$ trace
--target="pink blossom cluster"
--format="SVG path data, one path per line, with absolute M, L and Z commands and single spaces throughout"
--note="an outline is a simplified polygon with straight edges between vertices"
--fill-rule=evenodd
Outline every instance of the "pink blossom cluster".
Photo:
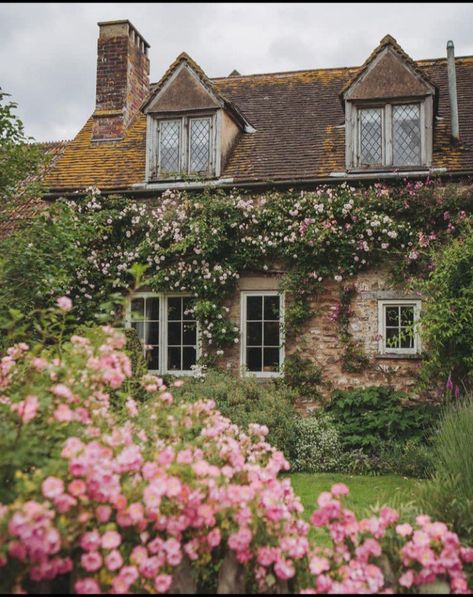
M 415 529 L 410 523 L 398 524 L 399 515 L 394 509 L 383 507 L 378 515 L 358 521 L 352 511 L 343 507 L 341 498 L 349 492 L 344 483 L 332 486 L 331 491 L 322 493 L 318 499 L 319 508 L 311 515 L 311 522 L 317 527 L 326 529 L 332 541 L 331 548 L 312 547 L 309 556 L 309 568 L 314 580 L 313 585 L 304 589 L 302 593 L 379 593 L 402 592 L 406 589 L 423 586 L 427 590 L 437 583 L 448 583 L 451 593 L 467 594 L 469 590 L 463 565 L 473 561 L 473 548 L 462 548 L 456 534 L 450 531 L 444 523 L 432 522 L 428 516 L 417 516 Z M 400 564 L 395 572 L 396 579 L 393 584 L 393 568 L 400 559 Z M 397 546 L 392 554 L 392 544 Z
M 173 590 L 173 581 L 184 564 L 192 567 L 197 580 L 212 559 L 233 554 L 238 565 L 249 571 L 260 592 L 271 590 L 275 583 L 288 583 L 293 591 L 330 593 L 337 592 L 372 593 L 428 584 L 436 579 L 447 579 L 454 592 L 465 592 L 464 563 L 472 560 L 472 550 L 462 548 L 456 536 L 440 524 L 420 517 L 417 529 L 398 524 L 398 513 L 386 507 L 376 516 L 359 521 L 341 503 L 349 488 L 339 483 L 320 495 L 310 524 L 327 530 L 334 546 L 322 549 L 309 535 L 310 525 L 302 519 L 303 507 L 288 478 L 280 476 L 290 468 L 283 454 L 264 441 L 269 430 L 263 425 L 250 425 L 246 433 L 216 410 L 213 400 L 175 401 L 162 379 L 148 374 L 141 380 L 148 397 L 142 404 L 120 390 L 129 372 L 129 364 L 122 350 L 123 336 L 110 328 L 104 328 L 105 339 L 95 342 L 76 335 L 60 358 L 34 357 L 21 348 L 17 356 L 30 366 L 31 378 L 41 380 L 37 415 L 69 432 L 60 450 L 60 457 L 42 470 L 27 473 L 27 492 L 9 505 L 0 505 L 0 575 L 8 590 L 24 591 L 28 583 L 45 582 L 70 573 L 75 593 L 165 593 Z M 387 580 L 382 558 L 391 557 L 401 563 L 395 582 Z M 122 396 L 126 418 L 122 418 L 109 406 L 109 393 L 112 388 Z M 391 555 L 384 539 L 393 532 L 400 545 Z M 19 387 L 8 385 L 3 391 L 11 404 L 20 404 L 14 397 Z M 15 363 L 7 373 L 15 377 Z M 64 416 L 66 406 L 74 416 Z

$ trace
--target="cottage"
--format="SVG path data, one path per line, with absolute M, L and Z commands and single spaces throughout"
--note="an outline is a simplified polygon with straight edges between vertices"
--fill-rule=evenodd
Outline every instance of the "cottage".
M 226 77 L 210 78 L 186 53 L 181 53 L 156 84 L 149 81 L 149 44 L 128 20 L 99 23 L 96 99 L 95 109 L 74 140 L 50 147 L 58 154 L 46 175 L 47 192 L 43 201 L 76 195 L 91 186 L 99 188 L 103 195 L 120 194 L 143 203 L 157 201 L 166 189 L 197 190 L 208 187 L 248 190 L 257 193 L 272 189 L 313 189 L 320 185 L 391 183 L 402 179 L 425 180 L 433 176 L 463 181 L 473 173 L 473 57 L 454 58 L 453 42 L 447 45 L 447 57 L 413 61 L 390 35 L 384 37 L 362 66 L 240 76 L 236 70 Z M 419 296 L 392 285 L 384 267 L 362 271 L 357 277 L 348 330 L 351 337 L 372 364 L 368 367 L 346 368 L 342 355 L 343 347 L 331 314 L 339 301 L 339 284 L 333 279 L 311 300 L 317 314 L 305 322 L 302 333 L 284 341 L 285 297 L 279 285 L 285 268 L 270 262 L 262 271 L 240 272 L 237 292 L 226 303 L 232 322 L 240 329 L 239 341 L 220 357 L 220 365 L 238 374 L 267 378 L 282 375 L 285 358 L 296 351 L 322 369 L 326 390 L 390 382 L 403 390 L 413 384 L 423 351 L 416 326 L 422 306 Z M 126 322 L 146 341 L 150 370 L 181 375 L 192 373 L 202 351 L 198 323 L 187 311 L 188 293 L 154 293 L 146 288 L 132 296 Z M 39 210 L 37 201 L 30 212 Z

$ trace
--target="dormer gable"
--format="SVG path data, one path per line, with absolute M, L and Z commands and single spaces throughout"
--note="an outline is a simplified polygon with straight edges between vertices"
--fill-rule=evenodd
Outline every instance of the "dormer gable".
M 344 100 L 373 100 L 387 98 L 414 97 L 436 94 L 436 88 L 408 55 L 402 49 L 391 35 L 386 35 L 361 67 L 357 73 L 347 84 L 342 91 Z
M 223 106 L 224 102 L 215 91 L 212 84 L 201 70 L 187 54 L 182 53 L 173 64 L 153 90 L 143 107 L 144 113 L 176 112 L 206 109 L 215 109 Z
M 392 36 L 387 35 L 340 92 L 345 112 L 346 166 L 348 171 L 365 170 L 383 171 L 388 170 L 424 170 L 430 167 L 432 159 L 432 150 L 434 107 L 437 89 L 411 58 L 406 54 Z

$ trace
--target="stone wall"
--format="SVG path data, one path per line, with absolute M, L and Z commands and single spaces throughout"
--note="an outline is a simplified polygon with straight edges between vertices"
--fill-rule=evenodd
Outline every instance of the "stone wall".
M 312 298 L 311 305 L 316 315 L 305 323 L 303 332 L 295 338 L 288 338 L 285 348 L 286 357 L 298 350 L 305 357 L 310 359 L 321 369 L 323 381 L 320 389 L 323 396 L 328 398 L 334 389 L 350 389 L 372 385 L 382 385 L 391 384 L 398 390 L 412 390 L 420 363 L 420 357 L 392 355 L 388 356 L 379 354 L 378 343 L 378 300 L 389 299 L 418 299 L 416 295 L 408 294 L 403 289 L 392 286 L 386 269 L 372 269 L 349 280 L 356 285 L 357 291 L 351 304 L 352 315 L 350 322 L 349 329 L 354 341 L 359 343 L 369 360 L 369 365 L 358 372 L 347 372 L 343 370 L 342 358 L 344 347 L 339 338 L 337 324 L 330 320 L 331 311 L 339 302 L 340 284 L 334 281 L 326 284 L 321 292 Z M 249 290 L 278 290 L 281 274 L 266 276 L 246 274 L 239 279 L 239 289 L 227 304 L 232 321 L 240 327 L 240 291 Z M 240 344 L 227 348 L 219 363 L 224 368 L 236 375 L 240 375 Z M 309 395 L 301 406 L 305 410 L 310 410 L 311 406 L 315 406 L 313 399 Z

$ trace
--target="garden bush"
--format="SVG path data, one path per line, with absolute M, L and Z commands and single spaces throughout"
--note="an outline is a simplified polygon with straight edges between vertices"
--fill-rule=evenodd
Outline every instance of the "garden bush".
M 473 560 L 473 549 L 464 549 L 453 532 L 421 515 L 413 525 L 398 523 L 399 515 L 388 507 L 360 522 L 342 504 L 348 488 L 340 483 L 318 497 L 318 509 L 311 515 L 311 524 L 328 532 L 332 545 L 322 548 L 309 536 L 310 525 L 301 518 L 302 506 L 288 479 L 279 477 L 289 466 L 282 453 L 266 443 L 267 427 L 253 423 L 246 433 L 216 410 L 212 399 L 176 400 L 160 378 L 146 374 L 141 381 L 147 397 L 142 404 L 123 391 L 122 410 L 110 408 L 110 392 L 119 395 L 132 372 L 129 358 L 123 351 L 126 339 L 122 333 L 106 326 L 95 330 L 90 339 L 80 335 L 46 346 L 14 346 L 0 362 L 0 424 L 11 442 L 3 445 L 8 457 L 21 446 L 24 459 L 15 462 L 13 499 L 0 506 L 0 590 L 4 593 L 57 591 L 84 593 L 150 593 L 210 591 L 245 592 L 374 592 L 428 589 L 435 581 L 446 582 L 453 592 L 468 593 L 465 565 Z M 51 453 L 35 465 L 25 452 L 28 445 L 51 440 L 43 431 L 48 425 L 64 438 L 58 442 L 54 434 Z M 70 310 L 70 301 L 64 297 L 58 300 L 62 310 Z
M 254 378 L 240 378 L 230 374 L 216 370 L 210 370 L 202 377 L 186 378 L 182 386 L 174 391 L 175 397 L 190 401 L 206 398 L 213 400 L 222 414 L 243 429 L 248 429 L 251 424 L 264 424 L 269 428 L 268 441 L 283 452 L 290 459 L 296 439 L 296 423 L 300 418 L 293 405 L 296 395 L 292 390 L 282 385 L 276 386 L 272 381 L 262 382 Z
M 449 404 L 442 416 L 438 430 L 434 436 L 433 455 L 433 470 L 432 477 L 423 487 L 420 496 L 420 504 L 431 515 L 440 517 L 451 525 L 457 534 L 469 544 L 473 546 L 473 399 L 470 395 L 460 401 Z
M 443 389 L 448 382 L 453 393 L 463 392 L 465 387 L 469 388 L 473 379 L 473 231 L 470 227 L 463 237 L 453 241 L 441 250 L 437 250 L 434 254 L 435 267 L 426 282 L 420 286 L 425 297 L 422 313 L 422 333 L 427 349 L 427 357 L 423 365 L 423 376 L 426 383 L 432 386 L 432 379 L 443 381 Z
M 290 459 L 292 471 L 300 472 L 326 472 L 339 471 L 342 451 L 338 433 L 331 417 L 320 410 L 306 417 L 299 417 L 295 426 L 295 436 L 294 447 Z
M 334 422 L 338 430 L 343 448 L 347 451 L 361 449 L 369 455 L 379 455 L 386 442 L 404 442 L 409 439 L 427 440 L 439 412 L 439 407 L 431 402 L 411 402 L 405 393 L 395 391 L 389 386 L 372 387 L 345 391 L 339 390 L 335 391 L 327 408 L 328 412 L 332 414 Z

